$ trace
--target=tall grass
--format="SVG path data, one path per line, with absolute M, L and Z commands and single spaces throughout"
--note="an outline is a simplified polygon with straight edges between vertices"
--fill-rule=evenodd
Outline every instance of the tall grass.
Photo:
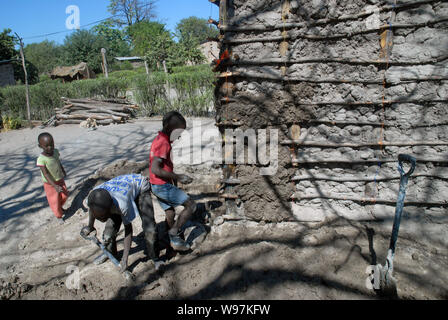
M 55 114 L 54 108 L 62 107 L 61 97 L 76 98 L 102 97 L 107 98 L 115 98 L 124 96 L 127 91 L 132 91 L 137 104 L 141 107 L 139 112 L 141 116 L 160 115 L 168 111 L 175 110 L 189 116 L 201 116 L 208 115 L 213 104 L 213 87 L 214 75 L 208 66 L 187 67 L 176 68 L 172 74 L 168 74 L 157 72 L 147 75 L 143 73 L 129 70 L 113 72 L 108 79 L 102 77 L 95 79 L 76 81 L 64 84 L 58 81 L 46 80 L 30 87 L 31 116 L 33 120 L 46 120 Z M 25 87 L 21 85 L 0 88 L 0 115 L 26 120 L 26 108 Z

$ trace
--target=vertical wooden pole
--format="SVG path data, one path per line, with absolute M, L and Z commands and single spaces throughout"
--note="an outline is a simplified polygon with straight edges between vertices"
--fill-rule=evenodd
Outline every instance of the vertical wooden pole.
M 219 24 L 224 27 L 227 26 L 227 0 L 223 0 L 219 2 L 220 10 L 220 19 Z
M 144 60 L 145 70 L 146 68 L 146 74 L 149 74 L 149 69 L 148 64 L 146 60 Z
M 101 50 L 102 58 L 104 69 L 104 73 L 106 78 L 108 78 L 108 69 L 106 57 L 106 49 L 102 48 Z
M 25 60 L 23 47 L 23 43 L 22 38 L 19 37 L 17 33 L 15 33 L 20 43 L 20 53 L 22 61 L 22 64 L 24 72 L 25 78 L 26 96 L 27 112 L 27 116 L 30 129 L 31 128 L 32 128 L 31 118 L 30 111 L 30 103 L 29 90 L 28 77 Z

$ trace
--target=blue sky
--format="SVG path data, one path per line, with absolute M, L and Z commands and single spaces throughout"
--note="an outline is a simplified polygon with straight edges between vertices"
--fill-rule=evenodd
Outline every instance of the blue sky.
M 89 24 L 93 22 L 107 18 L 111 14 L 106 10 L 110 0 L 0 0 L 0 31 L 6 28 L 10 28 L 13 32 L 17 32 L 24 40 L 25 44 L 47 40 L 63 43 L 64 39 L 71 31 L 45 37 L 37 38 L 32 38 L 35 36 L 62 31 L 66 31 L 66 21 L 68 17 L 66 13 L 66 8 L 71 5 L 75 5 L 79 7 L 80 11 L 80 22 L 81 26 Z M 191 16 L 195 16 L 208 19 L 212 12 L 212 18 L 218 20 L 219 13 L 218 7 L 212 4 L 207 0 L 158 0 L 156 12 L 159 20 L 166 24 L 169 30 L 174 31 L 176 24 L 182 19 Z

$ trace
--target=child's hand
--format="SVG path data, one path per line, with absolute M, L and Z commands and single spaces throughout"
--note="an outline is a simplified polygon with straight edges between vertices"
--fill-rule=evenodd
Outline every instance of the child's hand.
M 57 192 L 60 193 L 64 192 L 62 187 L 58 185 L 55 185 L 54 187 Z
M 94 236 L 95 235 L 96 237 L 96 229 L 92 227 L 91 229 L 89 226 L 86 226 L 82 228 L 80 233 L 82 237 L 86 238 L 87 237 L 93 232 L 95 232 Z
M 178 176 L 177 174 L 177 181 L 181 183 L 186 185 L 192 183 L 193 179 L 192 178 L 188 176 L 183 174 L 179 174 Z

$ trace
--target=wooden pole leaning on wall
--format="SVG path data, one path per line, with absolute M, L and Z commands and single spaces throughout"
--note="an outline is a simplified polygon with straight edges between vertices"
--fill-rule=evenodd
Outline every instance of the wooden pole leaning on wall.
M 22 65 L 23 67 L 25 80 L 26 96 L 27 113 L 27 117 L 28 123 L 30 128 L 32 128 L 31 116 L 30 111 L 30 99 L 29 92 L 28 75 L 26 67 L 25 59 L 24 54 L 24 48 L 22 38 L 21 39 L 17 33 L 15 33 L 20 45 L 20 53 L 22 61 Z
M 219 1 L 214 1 L 218 3 L 220 9 L 219 12 L 219 25 L 226 27 L 227 25 L 227 0 L 217 0 Z

